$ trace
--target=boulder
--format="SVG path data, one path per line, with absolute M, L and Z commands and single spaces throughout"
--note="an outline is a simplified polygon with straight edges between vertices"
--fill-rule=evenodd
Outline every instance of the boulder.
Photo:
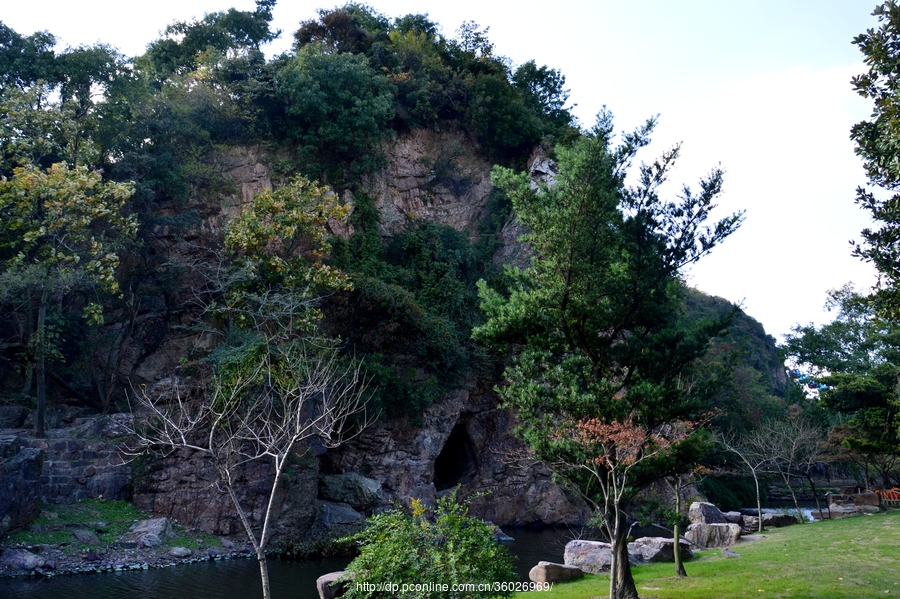
M 784 513 L 763 513 L 763 526 L 776 528 L 781 527 L 798 524 L 799 520 L 796 516 Z
M 544 561 L 540 561 L 537 565 L 532 568 L 529 573 L 529 578 L 532 582 L 543 583 L 553 583 L 564 582 L 575 579 L 582 578 L 584 574 L 580 568 L 573 566 Z
M 743 525 L 744 521 L 744 516 L 741 512 L 737 511 L 730 511 L 728 512 L 724 512 L 723 515 L 728 522 Z
M 684 536 L 693 546 L 699 548 L 723 547 L 734 545 L 740 539 L 741 533 L 741 527 L 735 523 L 715 524 L 710 524 L 696 523 L 689 526 L 687 531 Z
M 30 572 L 43 567 L 46 561 L 41 557 L 23 549 L 5 549 L 0 557 L 0 565 L 4 568 L 20 572 Z
M 156 547 L 160 545 L 173 536 L 172 526 L 170 521 L 166 518 L 157 518 L 153 519 L 143 520 L 134 524 L 121 540 L 126 543 L 133 542 L 137 544 L 137 547 L 145 547 L 149 548 Z
M 352 472 L 338 475 L 322 475 L 319 480 L 319 496 L 325 500 L 340 503 L 344 503 L 356 509 L 363 509 L 378 505 L 383 498 L 382 485 L 377 481 Z
M 184 558 L 192 556 L 192 551 L 190 549 L 183 547 L 174 547 L 169 551 L 169 555 L 178 558 Z
M 881 507 L 881 497 L 878 493 L 870 492 L 864 492 L 851 495 L 850 498 L 856 506 L 866 506 Z
M 499 542 L 511 542 L 516 540 L 507 534 L 497 525 L 490 521 L 486 521 L 485 524 L 491 528 L 494 539 Z
M 738 558 L 742 557 L 741 555 L 732 550 L 728 548 L 722 548 L 721 553 L 722 557 L 727 558 Z
M 572 540 L 567 543 L 564 553 L 564 565 L 579 567 L 583 572 L 593 574 L 609 573 L 611 562 L 611 545 L 605 542 L 582 540 Z M 629 560 L 632 565 L 640 565 L 643 561 L 636 556 L 629 554 Z
M 364 517 L 347 504 L 324 501 L 320 502 L 319 521 L 327 527 L 338 525 L 351 525 L 359 523 L 363 521 Z
M 688 516 L 691 524 L 726 524 L 730 522 L 714 504 L 707 502 L 693 502 L 690 507 Z
M 90 546 L 95 546 L 101 544 L 101 540 L 95 532 L 86 530 L 74 530 L 73 535 L 78 543 Z
M 646 563 L 665 562 L 674 562 L 674 547 L 675 543 L 674 539 L 659 537 L 642 537 L 628 544 L 628 551 L 630 555 Z M 693 557 L 693 552 L 690 547 L 690 544 L 682 538 L 679 543 L 682 559 L 689 559 Z
M 317 591 L 320 599 L 334 599 L 343 595 L 347 587 L 348 582 L 337 582 L 339 578 L 345 574 L 345 571 L 338 571 L 329 573 L 319 577 L 316 582 Z

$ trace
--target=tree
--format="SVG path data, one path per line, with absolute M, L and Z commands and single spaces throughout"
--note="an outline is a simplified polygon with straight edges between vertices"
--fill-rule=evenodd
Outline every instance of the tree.
M 114 271 L 118 265 L 117 244 L 132 238 L 137 228 L 136 218 L 125 214 L 125 204 L 133 191 L 131 184 L 103 182 L 100 174 L 83 167 L 70 168 L 61 162 L 45 171 L 35 167 L 16 167 L 12 178 L 0 180 L 0 248 L 4 269 L 2 273 L 2 300 L 18 302 L 25 314 L 27 337 L 36 371 L 37 415 L 35 419 L 35 436 L 43 436 L 46 407 L 46 362 L 54 349 L 48 338 L 47 313 L 53 296 L 65 296 L 75 289 L 102 289 L 114 293 L 120 292 Z M 102 309 L 97 302 L 89 302 L 83 309 L 89 322 L 102 323 Z
M 728 451 L 735 454 L 749 471 L 754 481 L 756 496 L 758 524 L 758 532 L 763 532 L 763 523 L 759 477 L 769 460 L 768 454 L 761 452 L 749 439 L 738 439 L 733 435 L 719 435 L 716 440 Z
M 856 152 L 863 160 L 869 182 L 869 188 L 858 187 L 855 202 L 871 214 L 878 226 L 862 230 L 863 242 L 854 245 L 854 255 L 874 265 L 879 274 L 875 297 L 882 313 L 896 320 L 900 315 L 900 192 L 900 110 L 900 60 L 896 49 L 900 41 L 900 5 L 894 0 L 890 0 L 874 8 L 873 15 L 877 17 L 879 26 L 855 37 L 853 41 L 863 54 L 869 71 L 853 78 L 852 83 L 856 92 L 863 97 L 873 101 L 872 119 L 858 122 L 851 130 L 851 138 L 856 144 Z M 888 194 L 876 193 L 872 188 L 880 188 Z
M 634 490 L 692 463 L 700 444 L 691 423 L 703 410 L 711 389 L 705 380 L 693 376 L 692 366 L 729 318 L 690 323 L 682 317 L 681 287 L 677 276 L 680 268 L 701 258 L 740 225 L 741 214 L 731 215 L 711 226 L 704 225 L 723 184 L 719 168 L 701 181 L 699 195 L 685 187 L 678 202 L 663 201 L 657 193 L 679 153 L 678 146 L 651 164 L 641 166 L 636 187 L 626 187 L 625 175 L 637 151 L 648 144 L 654 119 L 613 147 L 612 118 L 603 112 L 596 127 L 570 147 L 559 149 L 559 172 L 555 185 L 533 188 L 528 176 L 496 168 L 494 182 L 509 195 L 517 216 L 529 232 L 523 239 L 535 250 L 528 270 L 508 270 L 508 289 L 502 292 L 481 284 L 480 291 L 488 322 L 474 330 L 475 337 L 499 349 L 511 347 L 514 353 L 498 391 L 507 406 L 517 410 L 521 435 L 540 458 L 555 466 L 598 510 L 610 535 L 616 561 L 611 577 L 610 597 L 637 597 L 627 558 L 627 529 L 623 524 L 623 506 Z
M 322 170 L 327 166 L 338 165 L 348 167 L 356 172 L 371 170 L 377 163 L 373 157 L 394 115 L 393 90 L 387 78 L 373 69 L 364 55 L 328 52 L 324 45 L 316 43 L 303 46 L 296 55 L 277 75 L 275 84 L 277 96 L 284 104 L 286 113 L 285 128 L 288 138 L 297 144 L 299 156 L 313 165 L 305 167 L 308 172 L 315 168 Z
M 24 89 L 34 84 L 39 80 L 49 81 L 55 77 L 56 73 L 55 55 L 53 50 L 56 40 L 54 36 L 47 32 L 37 32 L 29 36 L 23 36 L 0 22 L 0 88 L 5 89 L 12 86 Z
M 822 460 L 821 443 L 823 439 L 823 432 L 800 415 L 792 415 L 784 420 L 767 421 L 751 435 L 747 441 L 748 454 L 758 463 L 761 458 L 765 459 L 761 467 L 762 471 L 778 475 L 790 492 L 801 524 L 805 521 L 798 502 L 792 481 L 795 476 L 802 476 L 809 482 L 820 511 L 821 507 L 811 474 L 812 467 Z
M 136 418 L 133 430 L 138 441 L 132 452 L 154 451 L 167 455 L 179 449 L 193 450 L 206 456 L 212 463 L 233 504 L 258 560 L 264 599 L 271 599 L 265 551 L 270 538 L 276 497 L 287 465 L 307 451 L 307 442 L 314 439 L 326 447 L 336 447 L 347 438 L 352 419 L 364 411 L 363 391 L 358 369 L 340 368 L 334 353 L 297 344 L 275 347 L 265 346 L 222 365 L 200 398 L 190 398 L 176 382 L 168 389 L 153 393 L 143 390 L 137 395 Z M 259 531 L 255 529 L 236 492 L 237 477 L 242 465 L 259 460 L 270 461 L 273 475 Z
M 838 311 L 834 321 L 817 328 L 813 325 L 797 326 L 785 339 L 784 354 L 816 375 L 818 382 L 828 386 L 820 390 L 821 404 L 844 421 L 834 427 L 828 437 L 830 446 L 838 450 L 838 457 L 863 465 L 868 486 L 868 470 L 871 465 L 880 470 L 883 486 L 890 487 L 890 476 L 900 454 L 900 408 L 897 395 L 898 365 L 900 358 L 900 331 L 893 320 L 880 316 L 878 308 L 880 300 L 862 296 L 848 285 L 830 292 L 826 308 Z

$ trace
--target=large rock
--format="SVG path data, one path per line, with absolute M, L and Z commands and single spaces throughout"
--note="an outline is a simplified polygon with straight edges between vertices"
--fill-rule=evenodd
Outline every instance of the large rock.
M 17 437 L 0 439 L 0 538 L 8 533 L 25 527 L 40 514 L 40 479 L 46 453 L 41 450 L 24 447 L 22 442 Z
M 784 513 L 763 513 L 763 525 L 766 529 L 770 527 L 775 528 L 798 524 L 799 520 L 796 516 Z
M 546 561 L 540 561 L 537 565 L 532 568 L 529 573 L 529 578 L 532 582 L 543 583 L 553 583 L 564 582 L 583 577 L 584 573 L 579 567 L 554 563 Z
M 730 522 L 721 511 L 714 504 L 707 502 L 693 502 L 690 506 L 688 516 L 691 524 L 726 524 Z
M 724 547 L 734 545 L 740 539 L 741 533 L 741 528 L 738 524 L 728 523 L 707 524 L 701 523 L 696 523 L 689 526 L 687 531 L 684 536 L 693 546 L 699 548 Z
M 851 495 L 850 498 L 853 502 L 855 506 L 864 506 L 881 507 L 881 497 L 879 494 L 872 492 L 865 492 Z
M 628 548 L 629 554 L 647 563 L 662 562 L 674 562 L 674 549 L 675 543 L 674 539 L 659 537 L 641 537 L 628 544 Z M 679 545 L 682 559 L 690 559 L 693 555 L 690 545 L 685 539 L 681 539 Z
M 379 223 L 383 235 L 390 236 L 402 230 L 407 223 L 417 220 L 433 221 L 477 235 L 479 225 L 491 193 L 490 173 L 491 165 L 476 152 L 470 150 L 470 142 L 458 133 L 419 129 L 396 137 L 387 143 L 383 149 L 386 159 L 384 169 L 366 179 L 365 190 L 374 200 L 379 212 Z
M 323 501 L 320 504 L 320 512 L 318 520 L 328 527 L 337 526 L 355 525 L 363 521 L 364 517 L 356 511 L 348 504 Z
M 324 475 L 319 478 L 319 496 L 325 500 L 347 504 L 356 509 L 364 509 L 378 505 L 383 498 L 382 485 L 377 481 L 363 476 L 357 473 L 348 473 L 336 475 Z
M 320 599 L 335 599 L 345 593 L 348 584 L 346 581 L 342 582 L 337 582 L 341 576 L 345 575 L 345 571 L 338 571 L 329 573 L 319 577 L 316 582 L 317 591 Z
M 77 542 L 89 546 L 101 545 L 101 541 L 98 535 L 94 532 L 89 530 L 80 529 L 74 531 L 73 535 Z
M 605 542 L 582 540 L 572 540 L 567 543 L 564 552 L 564 565 L 579 567 L 583 572 L 594 574 L 609 573 L 611 564 L 611 545 Z M 639 565 L 644 562 L 638 557 L 629 553 L 629 560 L 632 565 Z
M 30 572 L 38 569 L 44 567 L 45 563 L 44 558 L 23 549 L 5 549 L 0 557 L 0 567 L 16 572 Z
M 743 525 L 744 521 L 744 516 L 741 512 L 737 511 L 731 511 L 727 512 L 723 512 L 723 515 L 727 521 L 736 524 Z
M 159 546 L 174 536 L 171 522 L 166 518 L 157 518 L 140 521 L 131 526 L 128 533 L 123 537 L 122 541 L 128 543 L 136 543 L 137 547 L 145 547 L 150 548 Z

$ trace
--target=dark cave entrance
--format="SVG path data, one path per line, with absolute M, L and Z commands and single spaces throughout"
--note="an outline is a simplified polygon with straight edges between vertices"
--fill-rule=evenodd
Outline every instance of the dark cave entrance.
M 460 421 L 455 425 L 434 464 L 434 483 L 436 491 L 441 491 L 452 488 L 458 485 L 470 482 L 476 471 L 475 451 L 464 422 Z

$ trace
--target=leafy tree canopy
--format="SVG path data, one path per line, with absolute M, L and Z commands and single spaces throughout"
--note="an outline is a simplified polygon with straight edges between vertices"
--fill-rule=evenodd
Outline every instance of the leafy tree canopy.
M 658 192 L 678 154 L 678 146 L 653 163 L 641 165 L 636 187 L 626 186 L 625 176 L 637 151 L 648 144 L 655 119 L 613 146 L 612 116 L 604 111 L 591 131 L 568 148 L 558 149 L 559 171 L 555 184 L 534 187 L 526 174 L 495 167 L 494 182 L 510 196 L 516 215 L 529 232 L 523 238 L 534 250 L 531 266 L 525 271 L 510 270 L 508 293 L 480 285 L 482 304 L 489 321 L 474 330 L 475 338 L 499 348 L 511 345 L 515 352 L 498 393 L 520 418 L 520 432 L 539 457 L 555 465 L 599 511 L 615 549 L 611 597 L 636 597 L 627 559 L 621 511 L 632 491 L 695 460 L 701 439 L 692 433 L 713 387 L 691 369 L 729 318 L 687 323 L 683 315 L 678 269 L 701 258 L 739 226 L 742 214 L 734 214 L 711 225 L 704 224 L 722 187 L 722 172 L 717 169 L 701 181 L 699 194 L 685 188 L 677 202 L 661 200 Z
M 872 117 L 853 126 L 850 137 L 856 143 L 856 152 L 863 160 L 870 186 L 857 188 L 856 202 L 873 217 L 877 226 L 862 230 L 863 242 L 855 245 L 853 254 L 874 265 L 880 276 L 875 297 L 882 312 L 895 319 L 900 315 L 900 193 L 900 87 L 900 58 L 896 49 L 900 46 L 900 6 L 895 0 L 890 0 L 876 7 L 873 13 L 878 19 L 878 26 L 855 37 L 853 41 L 863 54 L 868 71 L 853 78 L 852 83 L 856 92 L 873 103 Z

